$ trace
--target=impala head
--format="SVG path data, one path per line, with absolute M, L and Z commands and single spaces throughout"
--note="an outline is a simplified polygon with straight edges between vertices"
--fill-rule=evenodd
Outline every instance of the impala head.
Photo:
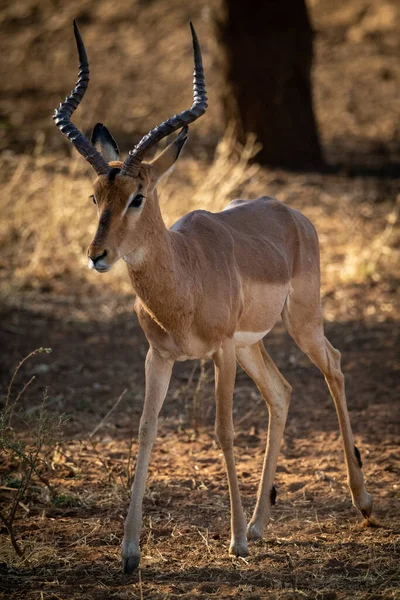
M 77 25 L 74 20 L 74 30 L 79 56 L 79 71 L 77 83 L 71 93 L 55 112 L 54 121 L 60 130 L 91 165 L 97 173 L 97 178 L 94 182 L 93 200 L 98 208 L 98 227 L 94 238 L 88 249 L 89 267 L 101 272 L 108 271 L 119 258 L 125 257 L 134 264 L 140 261 L 146 241 L 156 221 L 160 216 L 155 190 L 157 183 L 166 172 L 170 170 L 177 159 L 187 139 L 188 125 L 203 114 L 207 107 L 207 100 L 200 47 L 193 25 L 190 22 L 194 53 L 194 100 L 191 108 L 165 121 L 150 131 L 129 153 L 124 162 L 119 161 L 119 150 L 116 142 L 106 127 L 99 123 L 95 126 L 90 142 L 70 121 L 72 114 L 81 101 L 88 86 L 89 78 L 89 67 L 85 48 Z M 177 138 L 159 155 L 151 162 L 143 162 L 146 152 L 159 141 L 178 129 L 182 129 Z
M 152 231 L 159 231 L 157 220 L 161 219 L 158 202 L 155 190 L 157 184 L 164 174 L 172 168 L 187 139 L 187 125 L 183 128 L 175 141 L 171 144 L 151 162 L 142 162 L 136 172 L 129 175 L 123 173 L 123 163 L 118 160 L 118 149 L 108 130 L 99 123 L 95 128 L 91 140 L 102 155 L 110 159 L 108 173 L 99 175 L 93 184 L 93 201 L 97 206 L 99 220 L 95 236 L 88 249 L 88 266 L 100 272 L 107 272 L 119 258 L 123 257 L 133 265 L 138 265 L 142 259 Z

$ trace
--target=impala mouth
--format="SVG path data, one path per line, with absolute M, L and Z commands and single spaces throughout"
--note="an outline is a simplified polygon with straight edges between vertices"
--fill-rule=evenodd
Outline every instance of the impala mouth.
M 90 257 L 88 260 L 88 265 L 89 269 L 91 269 L 95 270 L 100 273 L 102 273 L 110 271 L 113 265 L 108 265 L 104 263 L 99 263 L 101 262 L 95 263 Z
M 98 265 L 93 268 L 98 272 L 101 273 L 107 272 L 111 270 L 112 266 L 108 266 L 104 265 L 105 266 Z

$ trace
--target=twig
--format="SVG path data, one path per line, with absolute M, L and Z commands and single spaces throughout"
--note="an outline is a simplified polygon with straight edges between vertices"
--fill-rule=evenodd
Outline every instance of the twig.
M 143 595 L 143 588 L 141 575 L 141 571 L 140 567 L 138 571 L 139 581 L 139 586 L 140 596 L 140 600 L 143 600 L 144 596 Z
M 38 405 L 31 407 L 26 410 L 26 415 L 31 415 L 40 410 L 44 408 L 46 409 L 50 407 L 52 405 L 56 403 L 60 400 L 60 396 L 58 395 L 57 395 L 47 401 L 45 405 L 42 403 Z
M 18 506 L 20 501 L 24 496 L 30 482 L 32 478 L 33 473 L 36 472 L 36 462 L 40 452 L 42 448 L 42 441 L 40 440 L 36 449 L 34 456 L 25 456 L 25 460 L 27 460 L 29 467 L 24 477 L 23 482 L 19 488 L 17 494 L 14 499 L 8 518 L 8 523 L 12 526 Z
M 208 535 L 208 529 L 207 532 L 207 538 L 197 527 L 197 531 L 200 536 L 203 540 L 206 546 L 208 553 L 211 553 L 210 546 L 209 548 Z
M 11 397 L 11 391 L 15 378 L 23 364 L 30 358 L 35 355 L 44 352 L 51 353 L 51 348 L 43 348 L 41 347 L 34 350 L 21 360 L 14 371 L 8 387 L 6 400 L 6 404 L 5 408 L 7 408 Z M 21 394 L 17 397 L 19 398 Z
M 35 377 L 34 375 L 33 375 L 28 382 L 26 382 L 22 389 L 17 396 L 15 400 L 11 406 L 9 410 L 10 410 L 8 422 L 8 427 L 12 428 L 11 427 L 11 423 L 12 417 L 14 413 L 14 409 L 19 400 L 26 390 L 30 384 L 34 381 Z M 8 397 L 7 400 L 8 402 Z
M 374 589 L 379 590 L 384 587 L 388 583 L 397 577 L 400 573 L 400 569 L 399 569 L 393 573 L 387 578 L 382 582 L 381 582 L 377 588 Z
M 0 513 L 0 518 L 1 520 L 4 524 L 9 534 L 11 542 L 18 556 L 22 557 L 24 553 L 24 550 L 21 550 L 15 538 L 13 530 L 12 523 L 9 523 L 8 518 L 7 520 L 1 512 Z
M 207 372 L 205 368 L 206 362 L 203 358 L 200 362 L 200 372 L 196 387 L 193 395 L 192 414 L 192 423 L 194 431 L 196 438 L 198 435 L 198 418 L 197 420 L 198 412 L 198 402 L 199 394 L 201 390 L 203 383 L 205 383 L 207 379 Z
M 108 418 L 111 414 L 117 407 L 127 392 L 129 390 L 125 389 L 120 395 L 115 403 L 100 422 L 93 430 L 90 435 L 89 434 L 88 440 L 92 440 L 91 439 L 95 434 L 104 424 L 107 420 Z
M 290 582 L 291 582 L 293 594 L 293 598 L 297 597 L 296 596 L 296 582 L 294 576 L 294 567 L 290 553 L 286 553 L 286 558 L 288 565 Z
M 193 382 L 194 375 L 197 369 L 197 365 L 195 361 L 195 364 L 194 364 L 186 384 L 184 387 L 185 397 L 185 401 L 186 403 L 187 399 L 188 394 Z
M 244 422 L 251 416 L 252 416 L 255 411 L 259 408 L 260 408 L 260 398 L 252 407 L 248 412 L 236 422 L 236 426 L 238 426 L 242 424 Z

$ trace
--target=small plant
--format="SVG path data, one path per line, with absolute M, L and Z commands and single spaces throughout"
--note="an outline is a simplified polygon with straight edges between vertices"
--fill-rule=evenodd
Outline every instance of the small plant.
M 70 494 L 62 493 L 53 497 L 52 502 L 53 506 L 60 508 L 72 508 L 81 506 L 81 502 L 77 497 Z
M 64 415 L 56 416 L 49 415 L 46 409 L 48 397 L 45 390 L 37 415 L 29 421 L 25 421 L 29 428 L 28 442 L 18 438 L 17 434 L 13 427 L 12 422 L 18 402 L 35 377 L 33 376 L 25 383 L 20 391 L 13 398 L 13 387 L 15 379 L 21 367 L 27 360 L 40 353 L 51 353 L 51 348 L 38 348 L 26 356 L 17 366 L 12 376 L 7 392 L 5 405 L 0 412 L 0 452 L 13 466 L 18 475 L 6 476 L 3 480 L 3 485 L 13 491 L 13 498 L 9 507 L 0 511 L 0 519 L 8 531 L 12 545 L 18 556 L 23 556 L 24 550 L 17 541 L 14 529 L 14 523 L 18 508 L 21 504 L 26 495 L 31 482 L 35 478 L 44 483 L 51 492 L 51 487 L 47 476 L 48 468 L 44 453 L 44 449 L 54 445 L 59 440 L 61 427 L 65 421 Z

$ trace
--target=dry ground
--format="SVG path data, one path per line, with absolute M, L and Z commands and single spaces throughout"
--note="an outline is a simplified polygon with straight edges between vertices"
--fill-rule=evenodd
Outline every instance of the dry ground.
M 18 511 L 15 534 L 26 549 L 23 559 L 15 558 L 6 531 L 0 530 L 0 592 L 8 599 L 242 598 L 393 599 L 400 596 L 399 537 L 399 306 L 398 301 L 400 137 L 399 5 L 393 0 L 314 0 L 310 3 L 316 34 L 315 104 L 327 158 L 334 167 L 330 173 L 292 173 L 261 169 L 247 162 L 253 151 L 251 139 L 238 158 L 229 135 L 221 128 L 210 19 L 217 2 L 197 2 L 195 7 L 179 2 L 55 2 L 25 0 L 0 6 L 0 49 L 2 54 L 1 147 L 2 220 L 0 224 L 1 380 L 5 390 L 16 363 L 35 347 L 51 347 L 53 352 L 27 361 L 16 380 L 16 390 L 34 375 L 14 424 L 21 438 L 30 439 L 24 417 L 36 414 L 44 388 L 48 387 L 47 405 L 53 414 L 65 413 L 69 418 L 57 447 L 45 454 L 53 493 L 36 480 Z M 229 503 L 220 450 L 213 434 L 213 377 L 211 364 L 186 363 L 177 365 L 160 422 L 145 498 L 141 570 L 128 579 L 121 578 L 119 553 L 143 394 L 143 364 L 147 346 L 132 310 L 133 297 L 123 264 L 104 277 L 86 270 L 84 252 L 95 227 L 95 214 L 89 196 L 91 174 L 55 129 L 48 117 L 73 83 L 76 61 L 70 23 L 74 16 L 79 18 L 92 63 L 93 83 L 76 121 L 88 127 L 104 119 L 126 150 L 140 134 L 190 102 L 191 57 L 186 21 L 194 19 L 203 45 L 210 92 L 210 113 L 193 130 L 187 152 L 161 190 L 161 203 L 168 225 L 186 211 L 201 207 L 216 211 L 235 196 L 273 195 L 303 211 L 316 224 L 321 240 L 324 304 L 328 339 L 342 351 L 350 412 L 369 490 L 374 496 L 379 529 L 363 528 L 349 500 L 335 412 L 322 377 L 279 326 L 266 338 L 266 347 L 295 389 L 276 479 L 278 498 L 264 541 L 252 545 L 248 560 L 228 558 Z M 267 424 L 266 410 L 252 383 L 238 370 L 235 403 L 237 462 L 246 513 L 251 515 L 261 468 Z M 10 504 L 18 475 L 15 462 L 0 456 L 2 508 Z M 123 391 L 128 391 L 109 418 L 101 422 Z M 102 426 L 90 441 L 88 437 L 98 424 Z

